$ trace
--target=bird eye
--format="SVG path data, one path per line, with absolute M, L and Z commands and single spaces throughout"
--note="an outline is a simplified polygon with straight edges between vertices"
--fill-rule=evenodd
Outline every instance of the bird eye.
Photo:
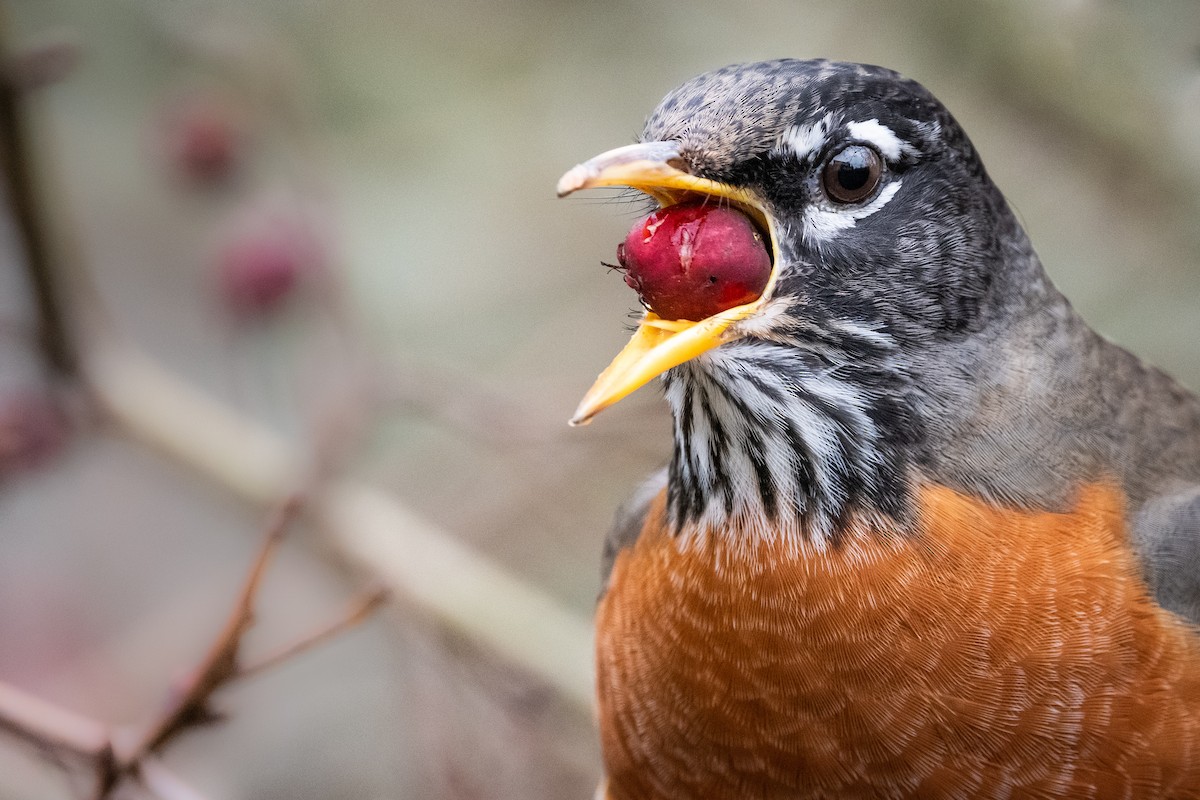
M 879 185 L 882 174 L 882 162 L 878 153 L 871 148 L 863 145 L 849 145 L 832 156 L 822 171 L 822 187 L 827 196 L 833 201 L 840 204 L 858 203 L 871 196 Z

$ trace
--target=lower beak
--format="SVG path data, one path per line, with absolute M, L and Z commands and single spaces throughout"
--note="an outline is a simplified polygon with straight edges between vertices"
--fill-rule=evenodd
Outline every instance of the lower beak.
M 692 175 L 686 170 L 678 145 L 672 142 L 646 142 L 610 150 L 569 170 L 558 182 L 557 190 L 560 197 L 582 189 L 609 186 L 627 186 L 648 194 L 665 207 L 697 194 L 719 197 L 745 211 L 769 232 L 774 259 L 771 274 L 763 293 L 753 302 L 727 309 L 697 322 L 685 320 L 664 320 L 648 310 L 630 341 L 598 378 L 581 402 L 570 422 L 573 426 L 585 424 L 601 411 L 614 404 L 662 373 L 724 343 L 738 338 L 735 323 L 758 313 L 772 295 L 778 271 L 777 231 L 773 220 L 756 197 L 743 189 Z

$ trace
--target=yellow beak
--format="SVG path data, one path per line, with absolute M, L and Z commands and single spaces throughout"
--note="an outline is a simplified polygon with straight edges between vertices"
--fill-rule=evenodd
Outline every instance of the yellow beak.
M 570 422 L 573 426 L 586 424 L 599 412 L 614 404 L 662 373 L 728 341 L 738 338 L 734 324 L 759 312 L 773 294 L 778 268 L 777 232 L 773 220 L 756 197 L 743 189 L 692 175 L 685 170 L 678 145 L 671 142 L 649 142 L 626 146 L 605 152 L 569 170 L 558 182 L 557 190 L 560 197 L 582 189 L 609 186 L 628 186 L 650 195 L 665 207 L 697 194 L 722 198 L 748 213 L 770 233 L 773 257 L 772 270 L 763 294 L 753 302 L 731 308 L 697 322 L 685 320 L 664 320 L 648 310 L 628 344 L 601 374 L 582 400 Z

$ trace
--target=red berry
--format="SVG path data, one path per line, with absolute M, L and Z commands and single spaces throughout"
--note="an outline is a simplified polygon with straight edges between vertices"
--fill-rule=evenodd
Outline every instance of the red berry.
M 619 263 L 626 272 L 625 281 L 654 313 L 665 319 L 699 321 L 729 308 L 751 302 L 761 295 L 770 276 L 771 260 L 764 236 L 749 217 L 734 209 L 698 201 L 670 206 L 655 212 L 635 225 L 617 251 Z
M 219 183 L 233 176 L 241 158 L 243 134 L 241 122 L 230 104 L 215 96 L 199 95 L 185 99 L 169 112 L 165 133 L 167 154 L 174 167 L 185 179 L 203 184 Z
M 248 317 L 268 313 L 280 307 L 309 274 L 320 267 L 323 259 L 322 249 L 315 234 L 297 220 L 265 219 L 259 225 L 241 232 L 226 243 L 219 255 L 218 271 L 219 288 L 228 307 L 236 313 Z

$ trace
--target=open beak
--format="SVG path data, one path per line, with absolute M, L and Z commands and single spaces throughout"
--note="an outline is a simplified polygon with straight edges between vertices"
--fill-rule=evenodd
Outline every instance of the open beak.
M 738 338 L 734 324 L 757 313 L 771 297 L 775 285 L 779 263 L 776 225 L 758 199 L 743 189 L 692 175 L 686 169 L 677 144 L 672 142 L 646 142 L 610 150 L 572 168 L 558 182 L 557 193 L 561 197 L 582 189 L 609 186 L 628 186 L 648 194 L 665 207 L 697 195 L 716 196 L 748 213 L 770 235 L 773 259 L 771 273 L 763 293 L 753 302 L 731 308 L 696 322 L 685 320 L 664 320 L 648 310 L 630 341 L 598 378 L 579 405 L 569 424 L 584 425 L 599 412 L 612 405 L 664 372 L 728 341 Z

